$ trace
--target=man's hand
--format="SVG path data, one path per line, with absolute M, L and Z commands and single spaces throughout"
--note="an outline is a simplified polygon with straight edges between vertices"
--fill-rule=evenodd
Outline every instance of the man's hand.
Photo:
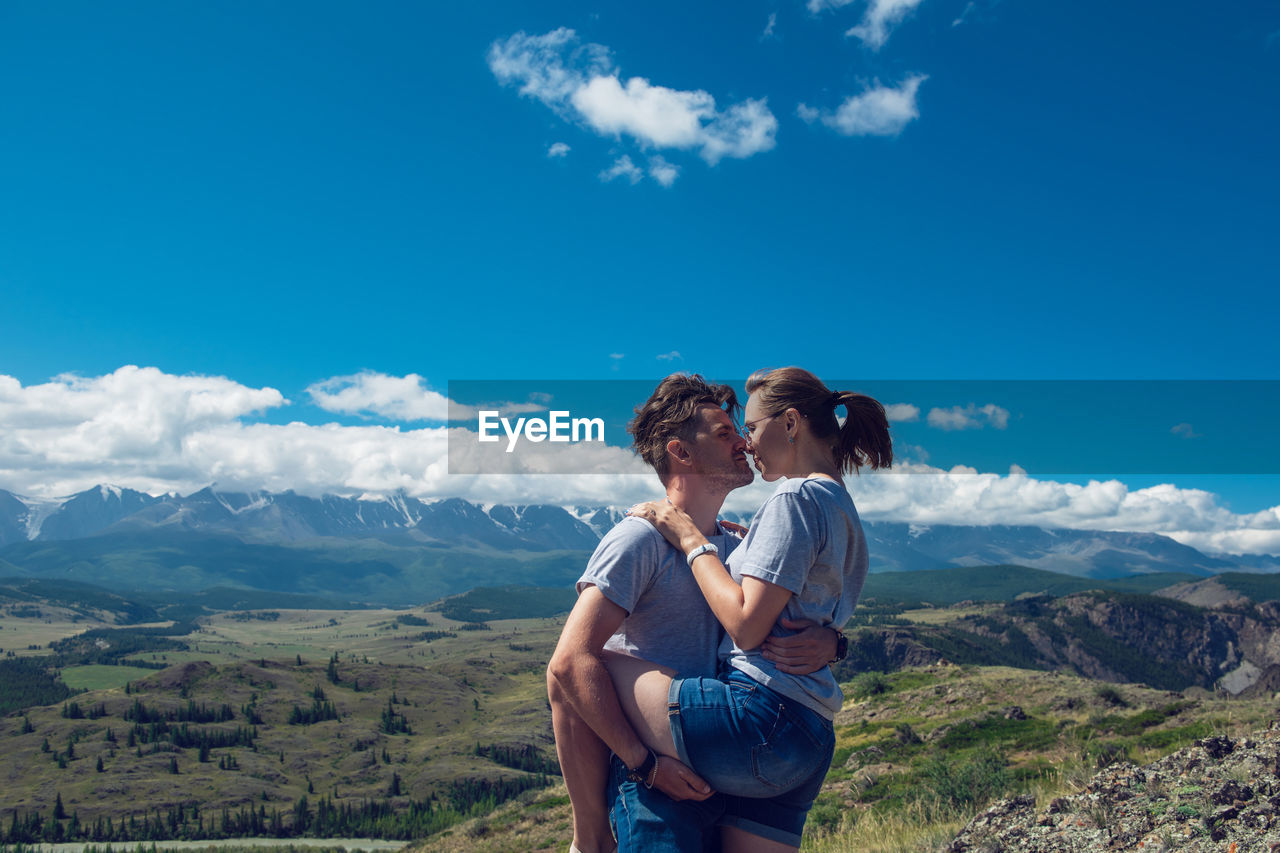
M 763 656 L 776 664 L 780 671 L 788 674 L 805 675 L 824 668 L 836 656 L 836 633 L 833 629 L 819 626 L 811 620 L 792 620 L 783 618 L 780 624 L 785 628 L 801 632 L 788 637 L 769 636 L 761 646 Z
M 708 784 L 689 767 L 673 757 L 662 755 L 657 755 L 656 772 L 653 787 L 661 791 L 674 800 L 687 800 L 702 801 L 716 793 Z

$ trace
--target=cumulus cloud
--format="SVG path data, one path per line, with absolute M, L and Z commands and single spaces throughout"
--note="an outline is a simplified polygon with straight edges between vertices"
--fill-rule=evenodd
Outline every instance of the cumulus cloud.
M 648 175 L 664 187 L 669 187 L 673 185 L 679 174 L 679 169 L 660 156 L 655 156 L 649 159 Z
M 568 144 L 561 142 L 555 142 L 548 149 L 547 156 L 551 158 L 561 158 L 566 156 L 571 149 Z
M 425 380 L 415 373 L 399 377 L 371 371 L 364 371 L 357 374 L 330 378 L 308 386 L 306 392 L 316 406 L 328 412 L 364 416 L 376 416 L 399 421 L 447 421 L 450 415 L 450 402 L 446 396 L 425 387 Z
M 224 490 L 294 490 L 304 494 L 455 496 L 481 502 L 626 505 L 662 494 L 656 478 L 626 448 L 575 444 L 570 461 L 563 445 L 529 445 L 510 455 L 497 451 L 485 459 L 485 468 L 502 474 L 478 476 L 450 473 L 449 437 L 464 439 L 464 452 L 491 453 L 495 446 L 478 447 L 472 432 L 458 428 L 260 422 L 260 416 L 290 405 L 278 389 L 249 387 L 226 377 L 182 376 L 130 366 L 100 377 L 59 376 L 43 384 L 24 386 L 15 378 L 0 375 L 0 487 L 39 498 L 66 495 L 108 482 L 153 493 L 193 491 L 214 482 Z M 1280 506 L 1256 513 L 1233 513 L 1211 492 L 1165 484 L 1135 490 L 1116 480 L 1076 484 L 1034 479 L 1015 467 L 1006 474 L 980 473 L 965 466 L 944 470 L 904 459 L 911 448 L 903 447 L 899 462 L 890 472 L 869 472 L 848 482 L 864 518 L 928 524 L 1011 524 L 1160 533 L 1207 552 L 1280 553 Z M 357 374 L 318 384 L 342 411 L 418 411 L 423 402 L 421 378 Z M 752 512 L 774 486 L 759 482 L 730 496 L 727 509 Z M 994 406 L 947 409 L 993 426 L 1008 419 Z M 599 473 L 542 475 L 563 470 Z
M 610 168 L 599 172 L 600 181 L 609 182 L 620 177 L 628 179 L 633 186 L 643 178 L 643 171 L 635 165 L 628 155 L 621 155 Z
M 223 377 L 171 375 L 150 367 L 125 366 L 107 375 L 89 378 L 66 374 L 39 385 L 22 386 L 14 377 L 0 376 L 0 481 L 42 496 L 56 495 L 105 482 L 150 489 L 163 484 L 187 482 L 181 475 L 190 469 L 181 464 L 190 436 L 216 429 L 230 422 L 289 404 L 278 389 L 253 388 Z
M 664 361 L 684 360 L 680 352 L 674 350 L 667 353 L 660 354 L 656 356 L 657 360 Z
M 878 50 L 887 42 L 890 32 L 911 12 L 920 4 L 921 0 L 870 0 L 861 23 L 846 32 L 846 36 L 859 38 L 864 44 L 874 50 Z
M 643 148 L 695 150 L 711 165 L 726 157 L 743 158 L 773 148 L 777 122 L 763 99 L 748 99 L 720 111 L 713 96 L 704 90 L 681 90 L 653 84 L 643 77 L 620 78 L 607 47 L 595 44 L 581 45 L 574 30 L 560 28 L 539 37 L 520 32 L 491 45 L 488 55 L 489 66 L 500 83 L 519 86 L 520 93 L 541 101 L 564 119 L 580 123 L 600 135 L 632 138 Z
M 1202 435 L 1195 432 L 1191 423 L 1179 423 L 1170 429 L 1171 433 L 1187 439 L 1198 438 Z
M 920 414 L 920 410 L 917 406 L 910 404 L 888 404 L 884 406 L 887 418 L 891 422 L 913 422 L 918 421 Z
M 917 74 L 909 77 L 898 87 L 885 87 L 877 82 L 862 93 L 846 98 L 834 112 L 818 109 L 802 103 L 797 108 L 797 115 L 808 123 L 819 121 L 845 136 L 863 136 L 867 135 L 892 136 L 899 134 L 909 122 L 919 117 L 916 98 L 919 87 L 927 79 L 927 75 Z
M 949 431 L 958 430 L 981 429 L 988 426 L 1003 430 L 1007 427 L 1010 414 L 1008 410 L 994 404 L 987 404 L 981 407 L 971 403 L 964 407 L 956 406 L 948 409 L 934 408 L 929 411 L 926 420 L 931 427 Z

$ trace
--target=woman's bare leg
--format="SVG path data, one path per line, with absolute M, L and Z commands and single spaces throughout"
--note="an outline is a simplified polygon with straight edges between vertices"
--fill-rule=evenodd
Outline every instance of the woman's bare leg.
M 556 749 L 563 777 L 571 800 L 574 830 L 573 846 L 582 853 L 609 853 L 617 847 L 609 823 L 606 790 L 608 779 L 610 750 L 567 701 L 554 678 L 548 678 L 548 687 Z
M 674 670 L 644 660 L 613 653 L 606 653 L 603 659 L 614 684 L 619 701 L 632 727 L 643 742 L 657 753 L 678 758 L 668 722 L 668 692 L 675 674 Z

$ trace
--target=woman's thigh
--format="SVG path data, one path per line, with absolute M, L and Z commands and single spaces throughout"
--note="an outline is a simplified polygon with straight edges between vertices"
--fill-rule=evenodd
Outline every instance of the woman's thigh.
M 621 706 L 636 733 L 647 746 L 659 753 L 673 756 L 677 755 L 668 720 L 668 694 L 675 671 L 648 661 L 606 651 L 603 659 L 612 679 Z
M 672 709 L 671 728 L 678 757 L 706 779 L 715 789 L 741 797 L 770 798 L 784 794 L 827 770 L 835 742 L 831 724 L 813 712 L 736 672 L 726 681 L 705 678 L 674 681 L 670 698 L 679 705 Z

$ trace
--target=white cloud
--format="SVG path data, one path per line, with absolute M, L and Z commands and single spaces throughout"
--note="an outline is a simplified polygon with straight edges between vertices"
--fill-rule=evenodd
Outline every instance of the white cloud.
M 13 377 L 0 376 L 0 482 L 39 496 L 62 494 L 101 483 L 112 483 L 150 489 L 166 483 L 186 482 L 183 460 L 189 437 L 289 403 L 277 389 L 248 387 L 223 377 L 171 375 L 150 367 L 124 366 L 110 374 L 89 378 L 66 374 L 43 384 L 24 387 Z
M 816 14 L 829 9 L 833 10 L 841 8 L 855 2 L 855 0 L 808 0 L 807 7 L 810 12 Z
M 370 371 L 364 371 L 358 374 L 334 377 L 310 385 L 306 390 L 315 405 L 322 409 L 333 413 L 383 417 L 391 420 L 410 421 L 424 420 L 443 421 L 449 420 L 450 402 L 446 396 L 425 387 L 425 380 L 415 373 L 400 377 Z
M 966 406 L 955 406 L 949 409 L 934 408 L 929 411 L 926 419 L 929 426 L 948 431 L 957 430 L 980 429 L 989 426 L 1002 430 L 1006 428 L 1010 414 L 1007 410 L 994 404 L 987 404 L 980 407 L 971 403 Z
M 667 353 L 660 354 L 656 356 L 656 360 L 665 361 L 683 360 L 682 355 L 677 351 L 674 350 Z
M 1170 431 L 1173 435 L 1178 435 L 1184 438 L 1189 439 L 1202 437 L 1201 434 L 1195 432 L 1191 423 L 1179 423 L 1171 428 Z
M 636 166 L 628 155 L 621 155 L 610 168 L 599 172 L 600 181 L 609 182 L 620 177 L 625 177 L 634 185 L 643 178 L 643 171 Z
M 811 123 L 818 120 L 827 126 L 846 136 L 865 135 L 894 136 L 901 132 L 909 122 L 919 117 L 916 99 L 918 88 L 927 79 L 927 75 L 911 75 L 897 88 L 883 86 L 877 83 L 862 93 L 846 98 L 834 112 L 820 110 L 802 103 L 797 108 L 797 114 L 804 120 Z
M 766 26 L 761 35 L 762 40 L 770 38 L 774 36 L 777 17 L 776 13 L 771 13 L 768 17 Z
M 1169 483 L 1132 491 L 1122 481 L 1092 481 L 1084 485 L 1033 479 L 1015 467 L 1006 476 L 979 472 L 960 466 L 947 471 L 919 464 L 896 465 L 890 472 L 871 472 L 850 480 L 849 486 L 863 518 L 927 524 L 989 525 L 1002 524 L 1117 531 L 1155 532 L 1208 552 L 1251 553 L 1280 553 L 1280 506 L 1256 513 L 1236 514 L 1221 505 L 1217 496 L 1203 490 L 1179 488 Z
M 966 5 L 962 12 L 952 21 L 952 27 L 956 27 L 963 23 L 973 10 L 975 6 L 974 0 L 970 0 Z
M 491 44 L 488 56 L 490 68 L 501 83 L 519 85 L 521 94 L 536 98 L 567 120 L 577 120 L 600 135 L 633 138 L 641 147 L 697 150 L 710 165 L 725 157 L 747 157 L 772 148 L 778 123 L 763 100 L 749 99 L 719 111 L 713 96 L 702 90 L 680 90 L 651 84 L 647 79 L 635 76 L 623 81 L 613 66 L 609 49 L 597 44 L 579 45 L 575 31 L 562 28 L 538 37 L 521 32 Z
M 669 187 L 673 185 L 679 174 L 679 168 L 668 162 L 660 156 L 655 156 L 649 159 L 648 175 L 664 187 Z
M 519 83 L 520 93 L 534 98 L 563 114 L 573 93 L 582 86 L 587 77 L 611 73 L 612 63 L 608 49 L 600 45 L 590 44 L 575 47 L 578 41 L 575 30 L 560 28 L 540 36 L 532 36 L 520 31 L 501 42 L 495 41 L 490 47 L 487 58 L 492 72 L 502 84 Z
M 561 158 L 566 156 L 571 149 L 568 144 L 561 142 L 555 142 L 548 149 L 547 156 L 551 158 Z
M 564 446 L 544 443 L 493 457 L 506 475 L 470 476 L 448 473 L 447 442 L 450 432 L 443 427 L 405 430 L 394 426 L 254 422 L 259 415 L 290 404 L 277 389 L 249 387 L 224 377 L 170 375 L 156 369 L 128 366 L 101 377 L 60 376 L 46 383 L 24 387 L 16 378 L 0 375 L 0 488 L 38 497 L 65 495 L 108 482 L 153 493 L 193 491 L 213 482 L 225 490 L 292 489 L 304 494 L 379 495 L 400 492 L 419 497 L 457 496 L 480 502 L 626 505 L 661 493 L 656 479 L 626 448 L 574 445 L 573 471 L 592 469 L 603 473 L 532 476 L 565 468 Z M 901 460 L 890 472 L 869 472 L 848 481 L 860 511 L 867 519 L 942 524 L 1024 524 L 1051 527 L 1155 532 L 1209 552 L 1280 553 L 1280 506 L 1256 513 L 1233 514 L 1213 493 L 1166 484 L 1135 490 L 1118 481 L 1093 481 L 1083 485 L 1033 479 L 1016 467 L 1003 476 L 961 467 L 944 470 Z M 357 411 L 414 411 L 423 404 L 420 378 L 364 374 L 323 383 L 324 393 Z M 774 486 L 759 482 L 730 496 L 728 509 L 753 512 Z M 997 406 L 961 408 L 965 418 L 1001 421 Z M 467 438 L 471 433 L 455 428 L 454 436 Z
M 845 35 L 859 38 L 867 46 L 874 50 L 879 50 L 887 41 L 891 30 L 919 5 L 922 0 L 870 0 L 861 23 L 847 31 Z
M 715 104 L 711 95 L 703 91 L 682 91 L 651 85 L 643 78 L 633 77 L 623 85 L 616 76 L 600 76 L 592 79 L 572 94 L 572 103 L 594 129 L 605 135 L 627 134 L 642 142 L 658 147 L 688 148 L 697 144 L 702 134 L 704 119 L 715 114 Z
M 888 420 L 892 422 L 913 422 L 918 421 L 920 414 L 920 410 L 917 406 L 910 404 L 888 404 L 884 406 Z

